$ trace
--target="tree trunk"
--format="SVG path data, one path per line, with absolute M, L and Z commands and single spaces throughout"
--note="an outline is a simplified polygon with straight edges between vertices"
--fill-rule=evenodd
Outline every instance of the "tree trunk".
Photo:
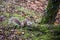
M 59 4 L 60 0 L 48 0 L 47 12 L 47 16 L 46 14 L 43 22 L 47 24 L 53 24 L 55 22 L 55 18 L 57 14 L 59 6 Z

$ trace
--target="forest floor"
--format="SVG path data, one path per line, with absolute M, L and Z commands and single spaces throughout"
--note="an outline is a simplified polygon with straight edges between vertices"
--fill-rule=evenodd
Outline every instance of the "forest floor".
M 44 17 L 45 14 L 46 14 L 46 8 L 47 8 L 48 1 L 47 0 L 9 0 L 9 1 L 8 0 L 5 0 L 3 1 L 2 5 L 0 5 L 0 40 L 51 40 L 52 37 L 54 38 L 53 34 L 55 33 L 53 32 L 56 29 L 57 30 L 56 28 L 54 29 L 54 28 L 52 28 L 52 25 L 48 25 L 48 24 L 41 24 L 40 22 L 41 22 L 42 17 Z M 53 26 L 54 26 L 54 25 Z M 53 29 L 54 29 L 54 30 Z M 59 29 L 58 30 L 59 30 Z

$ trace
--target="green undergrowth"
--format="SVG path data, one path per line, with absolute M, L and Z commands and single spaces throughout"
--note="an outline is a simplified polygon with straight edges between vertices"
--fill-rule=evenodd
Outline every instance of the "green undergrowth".
M 29 39 L 30 38 L 32 40 L 60 40 L 60 25 L 56 26 L 54 25 L 42 24 L 44 25 L 39 24 L 41 25 L 36 26 L 38 27 L 34 26 L 30 27 L 26 26 L 22 28 L 22 29 L 22 31 L 25 31 L 25 35 L 24 33 L 23 38 L 26 38 L 24 39 L 28 38 Z M 15 25 L 16 29 L 20 30 L 18 29 L 21 29 L 21 28 L 17 28 L 18 27 L 17 25 L 16 26 Z

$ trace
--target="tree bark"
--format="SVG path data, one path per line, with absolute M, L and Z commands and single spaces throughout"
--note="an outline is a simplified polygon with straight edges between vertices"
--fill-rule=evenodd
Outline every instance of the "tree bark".
M 43 22 L 47 24 L 53 24 L 55 22 L 55 18 L 57 14 L 59 6 L 59 4 L 60 0 L 48 0 L 47 12 L 47 16 L 46 14 Z

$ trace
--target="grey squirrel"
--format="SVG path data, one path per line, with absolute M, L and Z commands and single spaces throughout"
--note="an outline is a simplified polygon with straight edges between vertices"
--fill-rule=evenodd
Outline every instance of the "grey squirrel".
M 16 25 L 22 26 L 26 26 L 24 25 L 28 26 L 32 25 L 32 22 L 30 20 L 26 19 L 21 22 L 18 18 L 14 17 L 12 17 L 9 19 L 9 23 L 18 24 Z

